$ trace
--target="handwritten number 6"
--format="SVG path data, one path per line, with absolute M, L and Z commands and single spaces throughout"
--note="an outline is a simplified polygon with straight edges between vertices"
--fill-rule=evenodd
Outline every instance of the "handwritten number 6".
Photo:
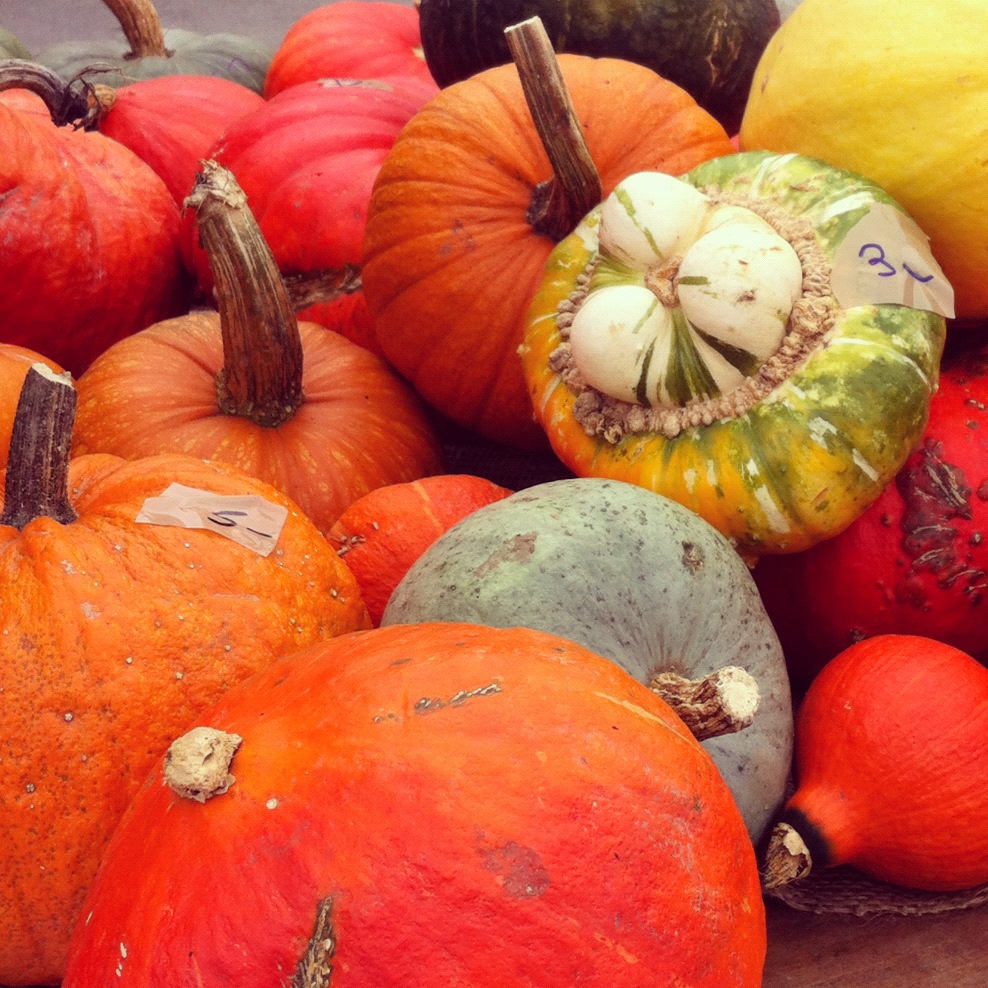
M 884 250 L 879 244 L 873 243 L 863 244 L 858 253 L 858 256 L 865 259 L 870 266 L 882 265 L 886 270 L 877 272 L 879 277 L 890 277 L 897 274 L 897 269 L 890 263 L 886 259 Z M 873 249 L 878 252 L 877 256 L 865 258 L 865 254 L 869 249 Z

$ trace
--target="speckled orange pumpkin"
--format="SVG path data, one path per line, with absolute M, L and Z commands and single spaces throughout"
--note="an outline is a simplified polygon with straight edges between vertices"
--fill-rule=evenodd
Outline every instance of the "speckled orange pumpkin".
M 58 984 L 73 923 L 110 834 L 152 763 L 176 733 L 231 686 L 287 652 L 370 624 L 352 575 L 297 507 L 271 487 L 229 468 L 178 455 L 127 462 L 105 455 L 76 457 L 66 469 L 68 434 L 52 435 L 50 441 L 62 487 L 24 473 L 16 424 L 0 531 L 0 599 L 4 600 L 0 654 L 0 807 L 0 983 L 10 985 Z M 253 494 L 287 509 L 287 518 L 272 552 L 265 557 L 212 531 L 136 523 L 145 499 L 159 496 L 172 483 L 222 494 Z

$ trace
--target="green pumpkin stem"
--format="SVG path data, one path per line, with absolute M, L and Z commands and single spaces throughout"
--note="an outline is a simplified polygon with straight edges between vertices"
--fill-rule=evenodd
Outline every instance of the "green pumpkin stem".
M 53 70 L 34 63 L 18 59 L 0 60 L 0 91 L 12 89 L 23 89 L 32 92 L 43 100 L 55 124 L 61 126 L 74 121 L 82 121 L 81 126 L 96 126 L 92 119 L 91 87 L 84 83 L 76 85 L 67 83 Z
M 0 517 L 0 524 L 22 529 L 36 518 L 47 517 L 63 524 L 74 522 L 78 517 L 69 499 L 68 470 L 77 397 L 70 375 L 57 373 L 42 363 L 35 363 L 29 370 L 20 394 L 12 430 L 5 481 L 3 513 Z
M 275 427 L 292 418 L 304 400 L 302 390 L 303 350 L 293 304 L 273 256 L 248 206 L 246 196 L 232 174 L 214 161 L 206 161 L 184 206 L 196 210 L 200 241 L 207 252 L 214 280 L 223 338 L 224 365 L 217 377 L 217 394 L 221 412 L 244 417 L 266 427 Z
M 602 185 L 551 43 L 540 18 L 536 16 L 505 29 L 506 40 L 519 74 L 530 112 L 554 172 L 554 177 L 536 187 L 527 218 L 529 223 L 540 233 L 558 241 L 569 235 L 579 223 L 602 200 Z
M 169 57 L 172 53 L 166 49 L 163 28 L 158 14 L 151 0 L 104 0 L 105 4 L 117 19 L 130 47 L 129 57 L 134 59 L 149 56 Z

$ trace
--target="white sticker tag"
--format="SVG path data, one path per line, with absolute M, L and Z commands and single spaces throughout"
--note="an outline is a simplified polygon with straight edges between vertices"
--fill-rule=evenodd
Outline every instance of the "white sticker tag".
M 287 507 L 269 502 L 259 495 L 224 495 L 171 483 L 159 497 L 146 498 L 135 521 L 142 524 L 209 530 L 228 538 L 263 556 L 269 555 L 275 547 L 288 515 Z
M 888 204 L 876 204 L 849 232 L 836 253 L 831 279 L 834 295 L 842 308 L 872 304 L 897 304 L 932 312 L 950 318 L 954 318 L 954 291 L 929 249 L 929 238 L 913 220 Z

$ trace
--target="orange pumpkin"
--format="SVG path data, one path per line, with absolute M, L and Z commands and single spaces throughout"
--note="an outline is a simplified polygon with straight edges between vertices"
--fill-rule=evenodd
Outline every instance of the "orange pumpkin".
M 77 927 L 63 987 L 174 985 L 253 988 L 278 984 L 499 988 L 530 986 L 758 988 L 765 952 L 765 921 L 754 854 L 736 806 L 708 756 L 665 702 L 606 660 L 563 638 L 527 629 L 492 629 L 460 624 L 396 626 L 348 636 L 291 657 L 230 691 L 201 723 L 209 727 L 173 746 L 142 789 L 116 834 Z M 216 743 L 214 783 L 201 776 L 196 742 Z
M 147 771 L 174 735 L 229 687 L 285 653 L 370 624 L 350 572 L 297 507 L 272 488 L 223 465 L 180 456 L 162 456 L 129 463 L 110 456 L 80 456 L 68 463 L 72 389 L 64 379 L 31 371 L 27 379 L 12 442 L 0 528 L 0 599 L 4 600 L 0 658 L 0 806 L 0 984 L 9 985 L 58 984 L 71 929 L 111 833 Z M 173 483 L 224 495 L 256 495 L 288 513 L 271 554 L 263 556 L 212 531 L 136 522 L 146 499 L 159 496 Z
M 180 452 L 232 464 L 286 492 L 324 532 L 351 502 L 377 487 L 411 480 L 442 470 L 440 447 L 415 395 L 377 355 L 314 323 L 297 323 L 277 266 L 231 173 L 210 162 L 192 194 L 200 210 L 200 234 L 208 241 L 221 313 L 200 311 L 156 325 L 114 347 L 95 362 L 78 383 L 80 402 L 75 438 L 80 451 L 111 453 L 133 459 L 161 452 Z
M 960 650 L 924 637 L 883 634 L 860 642 L 833 659 L 814 680 L 799 710 L 796 723 L 795 760 L 798 787 L 770 841 L 767 864 L 771 884 L 781 884 L 816 868 L 847 863 L 878 879 L 911 888 L 938 891 L 962 890 L 988 882 L 988 760 L 984 759 L 988 729 L 988 669 Z
M 355 576 L 374 625 L 378 626 L 391 595 L 410 567 L 438 537 L 475 510 L 508 496 L 512 492 L 483 478 L 463 474 L 426 477 L 418 481 L 378 488 L 351 504 L 329 531 L 328 536 Z
M 491 439 L 522 447 L 545 447 L 545 436 L 535 421 L 516 350 L 522 341 L 525 316 L 555 242 L 573 230 L 583 213 L 562 228 L 534 219 L 553 171 L 529 110 L 515 66 L 490 69 L 442 91 L 404 127 L 384 163 L 372 193 L 363 248 L 363 285 L 379 345 L 390 362 L 410 381 L 427 402 L 452 420 Z M 724 129 L 679 88 L 645 68 L 624 61 L 563 55 L 557 59 L 605 196 L 627 175 L 646 169 L 681 174 L 707 159 L 732 152 Z

